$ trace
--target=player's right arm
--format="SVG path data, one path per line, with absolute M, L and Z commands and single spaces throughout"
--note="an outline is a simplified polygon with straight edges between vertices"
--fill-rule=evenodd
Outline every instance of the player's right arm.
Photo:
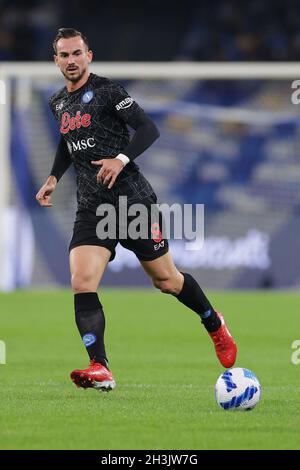
M 63 175 L 72 163 L 68 149 L 65 140 L 61 137 L 57 150 L 55 158 L 52 169 L 49 176 L 44 184 L 37 193 L 36 198 L 40 205 L 44 207 L 52 207 L 51 196 L 55 189 L 58 181 Z
M 56 187 L 57 181 L 56 177 L 52 175 L 50 175 L 47 179 L 43 186 L 40 189 L 36 195 L 36 199 L 42 207 L 52 207 L 51 196 Z

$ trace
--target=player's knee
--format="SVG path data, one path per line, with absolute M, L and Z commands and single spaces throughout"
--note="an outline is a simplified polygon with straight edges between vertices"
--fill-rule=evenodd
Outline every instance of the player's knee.
M 93 275 L 90 273 L 80 273 L 76 272 L 72 274 L 71 281 L 72 289 L 74 293 L 89 292 L 93 290 Z
M 175 295 L 179 294 L 180 290 L 178 283 L 175 278 L 170 277 L 166 277 L 164 278 L 154 278 L 153 281 L 154 286 L 159 289 L 162 293 L 172 294 Z

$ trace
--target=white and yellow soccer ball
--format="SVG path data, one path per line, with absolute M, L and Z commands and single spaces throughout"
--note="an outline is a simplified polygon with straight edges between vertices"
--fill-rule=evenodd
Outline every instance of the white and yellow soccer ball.
M 219 377 L 215 385 L 215 397 L 218 404 L 223 410 L 251 410 L 259 403 L 261 396 L 261 386 L 259 380 L 253 372 L 244 368 L 231 368 L 222 373 Z

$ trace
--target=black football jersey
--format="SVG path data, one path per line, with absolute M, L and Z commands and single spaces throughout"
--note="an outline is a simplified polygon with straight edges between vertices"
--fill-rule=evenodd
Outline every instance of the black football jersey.
M 50 98 L 49 105 L 59 125 L 60 134 L 66 143 L 75 169 L 77 181 L 77 190 L 78 208 L 85 208 L 94 209 L 103 202 L 117 203 L 118 196 L 127 195 L 129 203 L 138 202 L 153 194 L 153 188 L 139 170 L 138 166 L 132 161 L 128 163 L 118 176 L 114 185 L 111 189 L 96 180 L 96 176 L 101 167 L 92 164 L 91 161 L 115 157 L 125 149 L 129 142 L 129 133 L 127 124 L 135 130 L 144 113 L 143 109 L 132 99 L 121 85 L 109 79 L 101 77 L 91 73 L 86 83 L 80 88 L 70 93 L 65 86 Z

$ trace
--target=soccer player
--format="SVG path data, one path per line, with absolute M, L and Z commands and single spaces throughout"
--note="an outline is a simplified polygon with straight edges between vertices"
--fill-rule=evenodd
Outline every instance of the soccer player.
M 128 204 L 141 203 L 148 209 L 150 219 L 150 206 L 158 201 L 151 186 L 135 164 L 135 160 L 160 136 L 156 126 L 143 110 L 128 94 L 122 86 L 109 79 L 90 73 L 89 68 L 93 56 L 86 37 L 80 32 L 71 28 L 60 28 L 54 40 L 54 60 L 64 77 L 65 86 L 50 98 L 49 104 L 60 128 L 61 136 L 50 175 L 35 197 L 42 207 L 52 207 L 51 196 L 58 182 L 70 165 L 74 165 L 77 178 L 77 192 L 78 208 L 71 242 L 69 247 L 71 279 L 73 292 L 76 323 L 90 359 L 90 366 L 83 370 L 74 370 L 70 377 L 78 387 L 90 387 L 103 391 L 109 391 L 116 385 L 109 367 L 104 342 L 105 319 L 102 305 L 98 297 L 97 290 L 107 265 L 115 256 L 115 249 L 118 242 L 135 254 L 156 288 L 173 295 L 182 303 L 198 315 L 213 341 L 217 356 L 224 367 L 229 368 L 235 363 L 237 348 L 221 314 L 215 310 L 194 278 L 189 273 L 181 273 L 175 266 L 168 248 L 168 241 L 161 236 L 161 219 L 151 227 L 152 232 L 147 239 L 122 239 L 118 236 L 107 238 L 97 236 L 96 227 L 101 218 L 96 212 L 98 206 L 107 202 L 117 208 L 119 197 L 126 195 Z M 127 125 L 135 131 L 131 140 Z

